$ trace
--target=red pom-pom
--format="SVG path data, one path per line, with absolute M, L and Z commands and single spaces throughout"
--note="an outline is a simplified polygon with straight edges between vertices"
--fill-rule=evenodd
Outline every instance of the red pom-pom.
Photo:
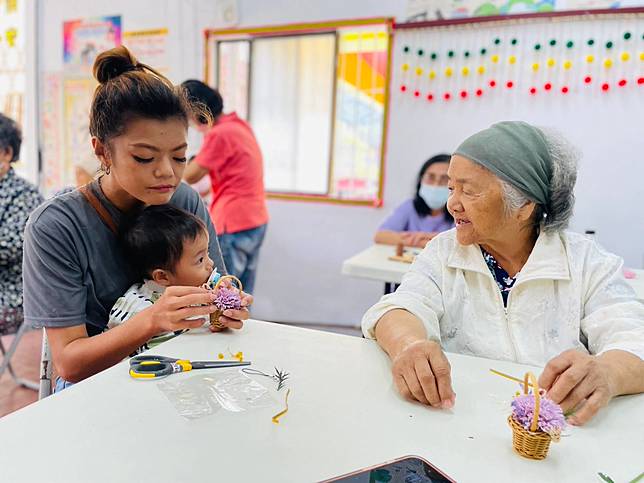
M 569 92 L 569 88 L 565 86 L 563 87 L 562 87 L 561 91 L 564 95 L 565 94 Z
M 627 83 L 628 82 L 624 79 L 621 79 L 618 83 L 618 84 L 620 87 L 624 87 Z
M 584 81 L 587 85 L 588 84 L 592 82 L 592 78 L 590 76 L 586 76 L 588 77 L 585 77 Z
M 506 84 L 507 88 L 511 89 L 514 85 L 512 81 L 508 81 Z
M 481 89 L 477 89 L 476 91 L 476 95 L 478 96 L 482 96 L 483 92 L 483 90 Z
M 529 91 L 531 95 L 532 94 L 536 94 L 537 90 L 535 87 L 531 87 Z
M 489 83 L 490 87 L 495 87 L 496 85 L 496 81 L 494 80 L 490 80 Z
M 466 90 L 460 92 L 460 97 L 464 99 L 466 98 L 468 94 Z
M 640 77 L 639 79 L 638 77 L 637 83 L 640 85 L 644 84 L 644 77 Z
M 419 97 L 420 95 L 420 93 L 417 89 L 415 92 L 414 90 L 414 95 L 415 97 Z
M 552 84 L 551 83 L 547 83 L 544 85 L 544 89 L 546 90 L 550 90 L 552 88 Z
M 401 92 L 405 92 L 407 89 L 408 88 L 404 85 L 403 84 L 400 88 Z
M 443 97 L 444 97 L 445 100 L 449 100 L 451 97 L 450 93 L 445 93 Z
M 427 99 L 428 101 L 432 101 L 434 98 L 433 93 L 432 95 L 431 93 L 427 95 Z
M 608 91 L 610 87 L 608 83 L 604 83 L 601 87 L 603 91 Z

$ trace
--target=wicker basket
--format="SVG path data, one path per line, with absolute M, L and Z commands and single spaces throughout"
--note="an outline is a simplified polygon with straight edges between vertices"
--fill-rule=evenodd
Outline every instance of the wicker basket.
M 529 381 L 531 382 L 535 399 L 535 408 L 532 422 L 529 431 L 514 420 L 512 416 L 508 416 L 508 423 L 512 429 L 513 437 L 513 449 L 520 455 L 529 459 L 540 460 L 544 459 L 547 455 L 552 438 L 549 434 L 538 429 L 538 423 L 540 403 L 539 389 L 536 377 L 531 372 L 527 372 L 524 378 L 524 393 L 528 394 Z
M 240 293 L 240 295 L 243 290 L 243 286 L 241 281 L 236 277 L 232 275 L 223 275 L 217 282 L 214 288 L 215 292 L 218 289 L 224 280 L 230 280 L 236 283 L 238 287 L 237 288 Z M 219 309 L 210 315 L 210 323 L 213 328 L 222 329 L 226 327 L 218 320 L 223 314 L 224 310 Z

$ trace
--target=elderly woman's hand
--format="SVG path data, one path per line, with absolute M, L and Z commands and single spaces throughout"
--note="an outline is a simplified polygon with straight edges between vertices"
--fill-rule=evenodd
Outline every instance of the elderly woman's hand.
M 547 395 L 556 403 L 560 404 L 565 413 L 578 407 L 580 403 L 585 402 L 574 415 L 568 418 L 568 422 L 574 425 L 582 425 L 588 421 L 617 394 L 615 386 L 611 373 L 611 366 L 600 357 L 588 355 L 575 350 L 568 350 L 549 361 L 539 379 L 539 386 L 547 390 Z
M 439 344 L 430 340 L 417 340 L 406 345 L 392 360 L 392 371 L 395 383 L 400 393 L 406 398 L 439 408 L 452 408 L 455 401 L 455 394 L 452 389 L 451 382 L 451 367 Z
M 244 292 L 241 292 L 241 302 L 242 308 L 238 310 L 227 309 L 219 319 L 219 321 L 223 327 L 215 327 L 210 324 L 210 330 L 213 332 L 218 332 L 228 328 L 239 329 L 243 328 L 243 321 L 248 319 L 250 314 L 248 308 L 253 302 L 253 296 Z

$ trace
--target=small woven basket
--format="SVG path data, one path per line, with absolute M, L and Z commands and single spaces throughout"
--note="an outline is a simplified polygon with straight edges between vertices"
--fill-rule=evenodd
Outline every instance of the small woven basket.
M 231 280 L 237 284 L 237 289 L 240 293 L 243 291 L 243 287 L 242 283 L 238 278 L 233 275 L 223 275 L 217 282 L 213 290 L 217 290 L 220 286 L 224 280 Z M 210 314 L 210 323 L 213 328 L 223 329 L 225 326 L 219 322 L 219 318 L 223 315 L 224 310 L 218 309 L 218 310 Z
M 529 381 L 531 382 L 535 399 L 535 408 L 532 422 L 529 431 L 514 420 L 511 414 L 508 418 L 508 423 L 512 429 L 513 437 L 513 449 L 520 455 L 529 459 L 540 460 L 546 458 L 552 438 L 549 434 L 538 429 L 538 423 L 540 404 L 540 400 L 539 389 L 536 377 L 530 371 L 524 375 L 524 393 L 528 394 Z

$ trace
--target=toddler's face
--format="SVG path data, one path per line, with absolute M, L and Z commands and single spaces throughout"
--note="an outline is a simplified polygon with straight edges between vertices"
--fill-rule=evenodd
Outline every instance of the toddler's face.
M 208 252 L 209 238 L 208 234 L 205 230 L 193 240 L 187 240 L 184 242 L 182 256 L 172 272 L 167 272 L 168 281 L 170 286 L 199 286 L 206 282 L 211 273 L 214 268 L 214 263 L 210 258 Z

